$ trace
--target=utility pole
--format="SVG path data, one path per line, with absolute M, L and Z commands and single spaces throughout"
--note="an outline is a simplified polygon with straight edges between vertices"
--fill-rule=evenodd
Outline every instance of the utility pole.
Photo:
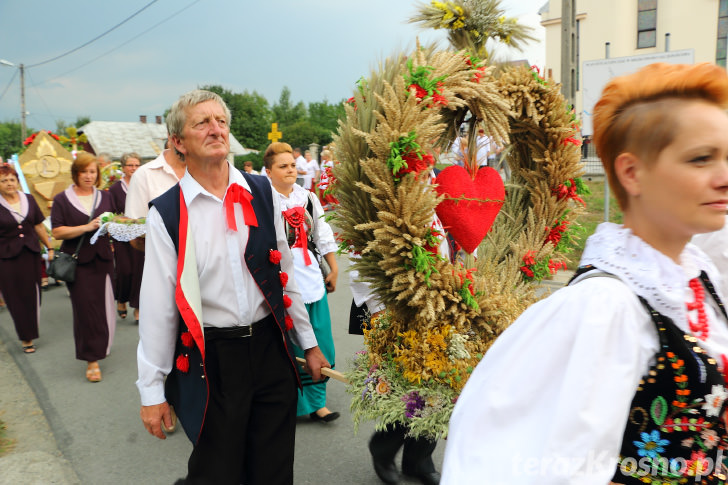
M 575 106 L 576 70 L 576 23 L 575 6 L 576 0 L 562 0 L 561 17 L 561 86 L 562 94 L 571 106 Z
M 4 59 L 0 59 L 0 64 L 5 65 L 11 67 L 18 67 L 20 72 L 20 81 L 21 103 L 21 143 L 26 139 L 26 116 L 25 93 L 24 68 L 24 64 L 17 65 L 11 62 Z
M 20 76 L 21 100 L 21 137 L 24 142 L 26 138 L 26 115 L 25 92 L 24 69 L 24 64 L 21 63 L 19 66 Z

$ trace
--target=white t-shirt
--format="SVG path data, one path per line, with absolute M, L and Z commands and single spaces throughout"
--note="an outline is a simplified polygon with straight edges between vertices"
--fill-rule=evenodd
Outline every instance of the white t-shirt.
M 312 189 L 312 182 L 315 176 L 316 171 L 318 171 L 319 167 L 318 162 L 314 159 L 310 159 L 312 160 L 306 162 L 304 159 L 306 173 L 303 177 L 304 181 L 303 182 L 303 187 L 307 189 Z

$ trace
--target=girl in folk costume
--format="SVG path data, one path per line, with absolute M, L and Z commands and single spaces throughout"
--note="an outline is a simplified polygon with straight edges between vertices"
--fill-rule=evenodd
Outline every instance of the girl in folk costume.
M 335 257 L 337 246 L 331 228 L 323 219 L 324 211 L 315 194 L 296 184 L 296 163 L 293 157 L 292 148 L 286 143 L 277 142 L 271 144 L 266 150 L 264 157 L 266 172 L 273 186 L 280 196 L 282 214 L 293 256 L 296 281 L 301 292 L 317 340 L 324 355 L 334 369 L 335 355 L 331 326 L 331 321 L 326 293 L 335 291 L 338 273 L 338 266 Z M 309 414 L 312 420 L 328 422 L 338 419 L 339 413 L 326 409 L 326 381 L 313 382 L 310 377 L 302 375 L 303 387 L 303 395 L 298 399 L 297 416 Z M 324 275 L 321 258 L 328 264 L 329 272 Z M 303 357 L 303 351 L 294 345 L 297 357 Z
M 723 68 L 705 64 L 692 66 L 653 64 L 634 74 L 611 80 L 594 110 L 594 143 L 624 216 L 624 224 L 603 223 L 588 240 L 579 269 L 570 285 L 531 307 L 499 337 L 469 379 L 452 415 L 444 464 L 443 484 L 482 483 L 483 472 L 494 472 L 493 484 L 562 484 L 725 483 L 727 474 L 722 461 L 726 440 L 726 366 L 728 362 L 728 319 L 719 290 L 714 285 L 720 274 L 707 256 L 689 241 L 693 235 L 719 230 L 724 224 L 728 195 L 728 115 L 728 76 Z
M 321 154 L 320 174 L 320 181 L 317 185 L 319 190 L 319 199 L 324 210 L 329 210 L 334 209 L 338 202 L 334 196 L 330 192 L 329 187 L 332 181 L 333 175 L 332 171 L 334 166 L 334 162 L 332 158 L 332 154 L 330 150 L 324 149 Z

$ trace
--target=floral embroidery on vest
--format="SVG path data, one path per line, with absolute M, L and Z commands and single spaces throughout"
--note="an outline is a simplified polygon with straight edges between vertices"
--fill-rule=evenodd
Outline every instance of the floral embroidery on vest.
M 700 346 L 697 338 L 684 333 L 669 319 L 653 310 L 646 301 L 640 298 L 649 312 L 658 332 L 660 346 L 655 363 L 641 381 L 634 396 L 624 434 L 618 465 L 612 480 L 621 484 L 725 484 L 726 470 L 722 460 L 728 453 L 728 437 L 724 419 L 728 396 L 723 375 L 716 362 Z M 717 295 L 711 290 L 712 296 L 719 302 Z

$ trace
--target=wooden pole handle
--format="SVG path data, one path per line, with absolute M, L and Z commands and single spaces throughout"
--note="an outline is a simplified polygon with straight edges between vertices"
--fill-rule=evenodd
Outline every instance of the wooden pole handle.
M 346 378 L 341 372 L 328 368 L 321 368 L 321 374 L 327 377 L 337 380 L 346 384 L 349 384 L 349 382 Z M 300 357 L 296 357 L 296 361 L 305 368 L 306 364 L 306 360 Z

